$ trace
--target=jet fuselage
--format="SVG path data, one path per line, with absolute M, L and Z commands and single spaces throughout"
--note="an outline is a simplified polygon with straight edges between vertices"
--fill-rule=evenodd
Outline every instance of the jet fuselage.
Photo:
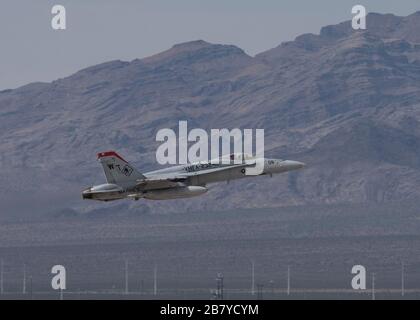
M 127 198 L 137 200 L 141 198 L 156 200 L 174 199 L 192 197 L 201 195 L 208 191 L 207 185 L 214 183 L 233 180 L 255 176 L 247 174 L 247 167 L 251 167 L 258 162 L 263 164 L 263 170 L 259 175 L 271 175 L 304 168 L 305 164 L 301 162 L 289 160 L 258 158 L 259 159 L 243 160 L 242 164 L 228 163 L 201 162 L 184 165 L 179 165 L 149 172 L 142 174 L 138 172 L 116 153 L 112 151 L 98 154 L 98 158 L 103 164 L 108 183 L 85 189 L 82 194 L 83 199 L 88 199 L 104 201 L 109 201 Z M 130 178 L 131 174 L 134 178 Z

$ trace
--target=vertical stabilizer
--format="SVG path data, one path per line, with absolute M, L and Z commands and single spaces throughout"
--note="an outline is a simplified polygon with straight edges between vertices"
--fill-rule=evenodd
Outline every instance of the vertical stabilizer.
M 101 163 L 103 167 L 107 182 L 123 186 L 131 185 L 135 184 L 137 180 L 146 178 L 142 174 L 133 167 L 118 154 L 114 151 L 109 151 L 103 152 L 97 154 L 98 159 Z

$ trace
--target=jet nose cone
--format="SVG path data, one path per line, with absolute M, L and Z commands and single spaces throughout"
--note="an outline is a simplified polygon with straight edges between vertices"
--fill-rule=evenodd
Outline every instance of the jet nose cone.
M 300 169 L 306 167 L 306 164 L 302 162 L 296 161 L 294 162 L 296 162 L 296 166 Z
M 287 167 L 291 170 L 295 170 L 304 168 L 306 165 L 305 163 L 297 161 L 289 160 L 287 160 Z

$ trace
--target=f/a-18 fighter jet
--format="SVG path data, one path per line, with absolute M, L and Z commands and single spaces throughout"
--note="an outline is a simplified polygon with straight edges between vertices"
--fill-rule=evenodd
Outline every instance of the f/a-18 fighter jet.
M 208 191 L 207 185 L 212 183 L 256 176 L 256 174 L 248 174 L 249 170 L 261 164 L 261 170 L 257 175 L 271 175 L 304 168 L 305 164 L 297 161 L 276 159 L 258 158 L 243 154 L 235 153 L 221 157 L 220 161 L 205 161 L 183 165 L 178 165 L 145 173 L 141 173 L 114 151 L 100 152 L 97 157 L 103 168 L 107 183 L 85 189 L 82 193 L 83 199 L 89 199 L 101 201 L 110 201 L 128 198 L 129 199 L 138 200 L 142 198 L 154 200 L 161 200 L 194 197 L 204 194 Z

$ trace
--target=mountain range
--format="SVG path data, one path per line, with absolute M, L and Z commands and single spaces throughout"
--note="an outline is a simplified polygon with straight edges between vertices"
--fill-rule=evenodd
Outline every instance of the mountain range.
M 416 200 L 420 193 L 420 11 L 406 17 L 372 13 L 367 16 L 367 30 L 353 30 L 350 21 L 323 27 L 319 34 L 305 34 L 253 57 L 234 45 L 213 44 L 200 40 L 178 44 L 166 51 L 147 58 L 130 61 L 112 61 L 87 68 L 65 78 L 46 83 L 31 83 L 18 89 L 0 91 L 0 163 L 2 167 L 0 186 L 1 216 L 29 216 L 54 213 L 61 214 L 133 212 L 166 212 L 192 210 L 213 210 L 335 203 L 375 203 Z M 179 120 L 187 120 L 189 128 L 260 128 L 265 130 L 265 152 L 267 156 L 304 161 L 308 165 L 304 170 L 271 178 L 261 177 L 212 186 L 207 195 L 192 199 L 154 202 L 147 201 L 100 204 L 81 200 L 80 192 L 84 188 L 104 181 L 102 170 L 95 160 L 96 152 L 115 149 L 142 171 L 158 169 L 154 155 L 159 144 L 155 140 L 157 130 L 164 128 L 177 128 Z

